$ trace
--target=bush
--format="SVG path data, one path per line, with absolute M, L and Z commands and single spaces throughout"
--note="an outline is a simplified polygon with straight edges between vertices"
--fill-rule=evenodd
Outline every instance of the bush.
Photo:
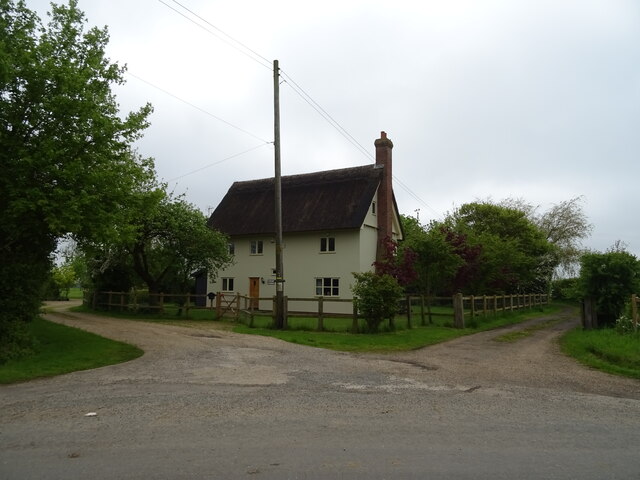
M 369 332 L 374 333 L 378 332 L 381 323 L 386 319 L 392 320 L 398 310 L 399 301 L 403 294 L 403 290 L 394 278 L 387 274 L 379 275 L 372 272 L 366 272 L 362 273 L 353 273 L 356 281 L 352 288 L 354 295 L 354 303 L 360 315 L 364 317 Z
M 18 358 L 26 355 L 32 353 L 36 342 L 29 332 L 29 324 L 22 321 L 4 321 L 0 323 L 0 365 L 10 360 Z
M 632 318 L 626 315 L 622 315 L 616 320 L 615 327 L 617 333 L 622 335 L 626 335 L 635 334 L 637 330 L 634 323 Z
M 623 250 L 617 249 L 602 253 L 590 253 L 583 256 L 581 260 L 581 272 L 578 282 L 578 290 L 584 298 L 591 298 L 596 299 L 598 318 L 604 324 L 613 325 L 623 312 L 625 303 L 632 294 L 640 290 L 640 261 L 633 255 Z
M 552 296 L 553 300 L 566 301 L 574 301 L 579 300 L 580 296 L 577 291 L 578 279 L 576 278 L 565 278 L 553 281 L 552 286 Z

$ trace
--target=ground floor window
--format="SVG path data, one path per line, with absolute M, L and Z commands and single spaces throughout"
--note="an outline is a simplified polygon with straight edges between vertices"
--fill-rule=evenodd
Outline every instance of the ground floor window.
M 221 279 L 222 283 L 222 291 L 225 292 L 233 292 L 234 290 L 234 278 L 223 278 Z
M 339 296 L 339 278 L 331 277 L 319 277 L 315 279 L 316 296 Z

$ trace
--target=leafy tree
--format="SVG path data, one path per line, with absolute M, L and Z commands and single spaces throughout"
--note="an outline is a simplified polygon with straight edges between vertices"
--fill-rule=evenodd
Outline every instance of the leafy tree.
M 415 263 L 417 255 L 413 249 L 409 246 L 405 246 L 400 250 L 398 243 L 387 236 L 384 240 L 384 250 L 381 261 L 377 261 L 373 264 L 378 274 L 387 274 L 393 277 L 402 287 L 406 287 L 417 279 L 417 273 L 415 269 Z
M 191 274 L 197 270 L 207 270 L 212 276 L 218 270 L 229 263 L 231 259 L 228 252 L 228 239 L 222 234 L 208 227 L 205 215 L 192 205 L 183 200 L 164 199 L 136 225 L 136 236 L 134 241 L 126 246 L 133 259 L 133 267 L 138 276 L 148 285 L 150 293 L 157 293 L 172 279 L 173 291 L 187 292 L 191 283 Z
M 414 252 L 413 267 L 416 272 L 416 277 L 412 284 L 416 290 L 427 295 L 442 294 L 449 294 L 453 291 L 452 284 L 457 272 L 463 261 L 447 238 L 448 233 L 440 222 L 431 222 L 425 229 L 415 217 L 402 216 L 405 239 L 400 248 L 410 249 Z
M 579 242 L 588 237 L 592 228 L 582 208 L 582 197 L 576 197 L 551 206 L 552 208 L 538 217 L 536 223 L 546 237 L 548 241 L 556 247 L 554 251 L 555 260 L 566 274 L 576 274 L 575 267 L 584 251 Z
M 121 236 L 109 244 L 85 245 L 86 252 L 95 252 L 93 256 L 97 261 L 93 268 L 99 267 L 100 273 L 94 274 L 94 278 L 103 288 L 109 281 L 110 273 L 121 272 L 120 278 L 129 278 L 129 286 L 138 280 L 146 284 L 151 295 L 162 292 L 187 293 L 192 283 L 191 274 L 197 270 L 206 270 L 212 275 L 230 262 L 231 258 L 228 252 L 228 241 L 225 236 L 207 226 L 205 216 L 197 208 L 180 198 L 174 199 L 167 195 L 160 189 L 139 195 L 129 208 L 130 221 L 121 231 Z M 151 296 L 149 301 L 153 301 L 155 297 Z
M 351 288 L 354 295 L 354 302 L 357 309 L 365 318 L 369 332 L 374 333 L 378 331 L 381 323 L 386 319 L 390 320 L 391 325 L 395 315 L 398 311 L 398 305 L 403 293 L 402 288 L 393 277 L 387 274 L 380 275 L 373 272 L 364 272 L 362 273 L 353 273 L 355 279 L 355 283 Z
M 444 227 L 449 233 L 449 242 L 460 252 L 464 262 L 459 271 L 456 287 L 477 293 L 493 293 L 543 289 L 549 273 L 554 267 L 551 255 L 554 249 L 541 230 L 529 219 L 524 211 L 487 202 L 474 202 L 461 206 L 445 220 Z M 466 273 L 466 278 L 460 278 L 460 273 Z M 464 259 L 463 252 L 468 258 Z
M 510 208 L 517 209 L 525 213 L 530 220 L 543 232 L 546 238 L 555 248 L 553 252 L 553 261 L 565 274 L 572 275 L 576 273 L 576 267 L 584 250 L 581 246 L 580 241 L 588 237 L 592 228 L 582 207 L 583 197 L 576 197 L 553 205 L 547 212 L 539 213 L 537 208 L 521 199 L 505 199 L 499 205 Z
M 622 314 L 625 303 L 631 295 L 640 291 L 640 261 L 633 255 L 625 250 L 619 244 L 604 253 L 588 253 L 583 255 L 581 261 L 581 269 L 578 281 L 578 290 L 584 298 L 595 298 L 599 321 L 605 324 L 613 324 L 616 318 Z
M 61 265 L 55 266 L 52 271 L 52 277 L 54 282 L 59 289 L 61 298 L 68 298 L 70 289 L 76 284 L 77 278 L 72 264 L 64 263 Z
M 4 169 L 0 181 L 0 313 L 0 362 L 23 351 L 25 335 L 10 333 L 38 313 L 40 290 L 50 271 L 50 254 L 55 249 L 57 238 L 68 234 L 81 239 L 103 239 L 113 235 L 113 226 L 119 224 L 122 207 L 128 203 L 129 193 L 154 175 L 151 161 L 139 158 L 132 150 L 131 145 L 146 127 L 151 107 L 147 105 L 123 118 L 119 114 L 117 102 L 111 91 L 111 85 L 123 83 L 123 68 L 109 61 L 104 52 L 109 37 L 106 28 L 85 29 L 86 21 L 75 0 L 71 0 L 68 6 L 52 6 L 47 26 L 20 0 L 0 0 L 0 161 Z

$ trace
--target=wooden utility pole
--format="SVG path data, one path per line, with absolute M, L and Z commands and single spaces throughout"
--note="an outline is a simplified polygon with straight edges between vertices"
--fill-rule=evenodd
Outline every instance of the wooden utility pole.
M 276 265 L 276 283 L 275 326 L 278 329 L 282 329 L 286 326 L 284 300 L 283 248 L 282 217 L 281 167 L 280 150 L 280 121 L 279 98 L 279 83 L 280 77 L 278 60 L 274 60 L 273 64 L 274 80 L 274 139 L 275 161 L 275 228 L 276 232 L 275 245 L 276 251 L 275 255 Z

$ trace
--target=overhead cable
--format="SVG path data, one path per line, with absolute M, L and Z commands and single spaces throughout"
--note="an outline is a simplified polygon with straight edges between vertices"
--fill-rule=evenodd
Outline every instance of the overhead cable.
M 265 144 L 260 144 L 249 149 L 227 157 L 223 159 L 217 161 L 206 165 L 197 169 L 181 175 L 167 180 L 167 182 L 172 182 L 182 178 L 199 172 L 229 160 L 233 159 L 265 146 Z
M 191 15 L 215 30 L 215 32 L 206 27 L 167 3 L 163 0 L 158 1 L 196 25 L 262 66 L 271 70 L 272 68 L 272 62 L 265 57 L 233 37 L 222 30 L 178 1 L 171 0 L 176 4 Z M 301 87 L 294 81 L 292 77 L 285 72 L 281 70 L 281 76 L 286 84 L 310 106 L 341 135 L 358 150 L 361 154 L 370 159 L 374 159 L 372 153 L 355 139 L 352 135 L 323 108 Z M 442 216 L 423 200 L 405 184 L 394 176 L 394 180 L 414 199 L 440 217 Z M 242 131 L 247 132 L 230 124 L 229 125 Z M 217 162 L 209 166 L 211 166 L 221 162 Z M 225 123 L 229 123 L 219 119 Z M 192 105 L 196 108 L 201 109 Z
M 183 99 L 168 91 L 136 75 L 128 71 L 126 73 L 136 79 L 170 96 L 179 101 L 184 103 L 217 120 L 225 124 L 230 127 L 235 129 L 252 137 L 265 143 L 274 143 L 264 139 L 246 130 L 223 119 L 200 107 L 188 101 Z
M 202 17 L 183 5 L 179 2 L 175 0 L 172 1 L 192 15 L 216 30 L 217 31 L 213 31 L 184 13 L 170 5 L 163 0 L 157 0 L 161 3 L 205 31 L 219 39 L 231 47 L 267 69 L 271 69 L 271 62 L 267 59 L 237 40 L 232 37 Z

